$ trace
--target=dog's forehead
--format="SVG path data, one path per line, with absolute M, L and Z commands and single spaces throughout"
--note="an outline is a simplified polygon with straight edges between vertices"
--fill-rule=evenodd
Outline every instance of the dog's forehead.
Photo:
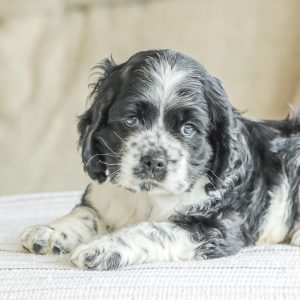
M 198 101 L 196 97 L 192 97 L 193 95 L 201 93 L 202 89 L 200 88 L 201 84 L 200 80 L 196 80 L 195 70 L 182 61 L 180 62 L 174 60 L 174 58 L 162 57 L 159 56 L 155 58 L 151 57 L 146 57 L 136 70 L 134 70 L 134 78 L 130 87 L 132 92 L 137 94 L 142 97 L 143 100 L 151 103 L 160 109 L 165 109 L 169 107 L 180 106 Z

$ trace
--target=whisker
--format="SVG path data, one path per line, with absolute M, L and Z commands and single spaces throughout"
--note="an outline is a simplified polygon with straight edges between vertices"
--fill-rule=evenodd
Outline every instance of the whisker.
M 97 154 L 92 156 L 91 156 L 87 162 L 84 166 L 85 167 L 87 167 L 90 163 L 93 158 L 101 154 Z
M 104 137 L 103 139 L 100 135 L 99 137 L 103 142 L 104 144 L 111 152 L 119 157 L 121 156 L 119 155 L 112 150 L 107 144 L 104 139 Z
M 91 156 L 88 161 L 85 165 L 85 167 L 87 167 L 91 161 L 93 159 L 98 156 L 109 156 L 118 157 L 112 154 L 94 154 L 96 155 Z
M 126 144 L 129 145 L 128 142 L 127 142 L 122 138 L 114 131 L 112 132 L 122 141 Z
M 102 153 L 104 154 L 100 153 L 93 156 L 110 156 L 120 158 L 118 156 L 113 154 L 107 153 Z
M 97 154 L 100 155 L 106 156 L 119 157 L 117 155 L 106 153 L 102 154 Z
M 206 175 L 208 178 L 208 180 L 212 186 L 216 189 L 216 186 L 212 183 L 212 179 L 207 173 Z
M 205 167 L 201 167 L 209 171 L 218 179 L 222 182 L 224 181 L 214 173 L 211 169 Z
M 114 166 L 122 166 L 119 164 L 112 164 L 104 162 L 99 159 L 97 161 L 105 165 Z M 88 165 L 88 163 L 90 163 L 91 158 L 86 165 L 84 166 L 87 167 Z
M 99 159 L 97 161 L 105 165 L 112 166 L 130 166 L 126 164 L 113 164 L 105 162 Z M 93 157 L 98 156 L 96 155 L 95 155 L 91 157 L 85 165 L 85 167 L 87 167 Z

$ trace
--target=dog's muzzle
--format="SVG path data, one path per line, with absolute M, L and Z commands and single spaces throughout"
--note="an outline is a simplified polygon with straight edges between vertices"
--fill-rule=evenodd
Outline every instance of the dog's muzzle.
M 162 181 L 166 176 L 167 170 L 167 164 L 168 162 L 166 154 L 162 151 L 152 151 L 154 152 L 149 152 L 145 155 L 141 157 L 140 163 L 138 167 L 135 168 L 134 173 L 139 179 L 145 180 L 150 179 L 158 181 Z

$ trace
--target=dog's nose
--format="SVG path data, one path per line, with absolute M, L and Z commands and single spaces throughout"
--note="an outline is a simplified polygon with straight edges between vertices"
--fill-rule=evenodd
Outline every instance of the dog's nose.
M 156 152 L 149 154 L 142 157 L 142 163 L 151 171 L 161 171 L 165 169 L 167 164 L 167 161 L 166 156 L 164 153 L 160 152 Z

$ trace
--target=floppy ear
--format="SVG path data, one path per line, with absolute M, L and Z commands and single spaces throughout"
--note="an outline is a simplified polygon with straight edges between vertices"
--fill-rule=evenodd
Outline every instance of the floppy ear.
M 215 173 L 211 175 L 214 185 L 220 189 L 229 189 L 235 179 L 234 169 L 240 164 L 237 147 L 238 137 L 237 117 L 238 113 L 229 102 L 227 95 L 220 81 L 216 78 L 208 74 L 203 81 L 204 90 L 204 94 L 207 101 L 211 121 L 212 125 L 210 133 L 210 140 L 214 150 L 214 156 L 212 161 L 211 170 Z
M 116 65 L 113 60 L 106 59 L 96 67 L 103 71 L 103 74 L 94 85 L 93 89 L 90 96 L 92 103 L 89 109 L 79 117 L 78 129 L 79 135 L 79 145 L 82 149 L 82 161 L 84 165 L 84 169 L 93 180 L 97 180 L 100 184 L 106 180 L 106 169 L 105 160 L 101 155 L 101 161 L 96 157 L 104 151 L 103 146 L 96 141 L 94 136 L 95 132 L 105 126 L 108 110 L 114 99 L 114 89 L 113 84 L 115 79 L 114 72 Z

